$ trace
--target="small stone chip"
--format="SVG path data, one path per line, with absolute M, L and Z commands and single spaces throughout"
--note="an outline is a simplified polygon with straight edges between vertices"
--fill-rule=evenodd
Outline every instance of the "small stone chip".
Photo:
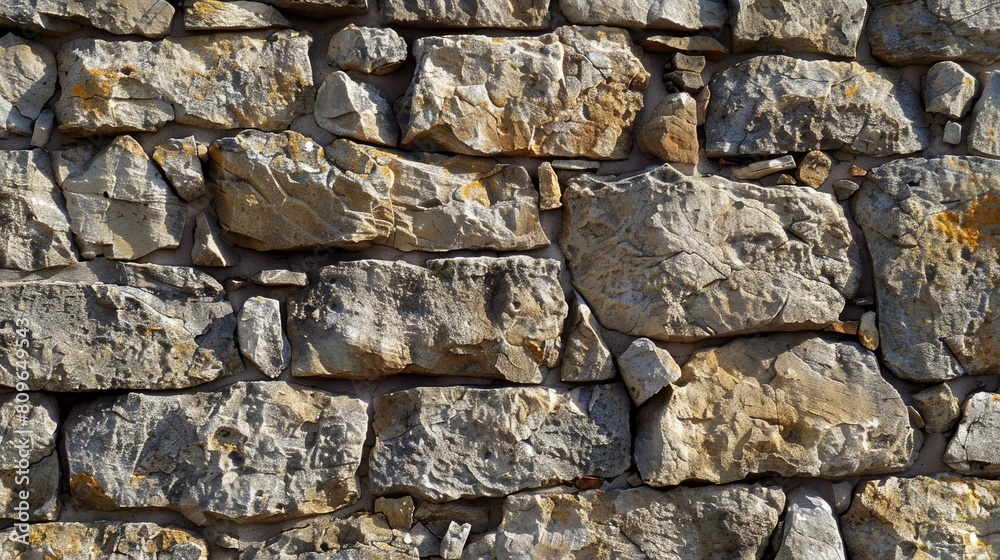
M 733 169 L 733 175 L 736 179 L 743 180 L 755 180 L 779 172 L 795 168 L 796 164 L 794 159 L 790 154 L 779 158 L 755 162 L 740 168 Z
M 273 286 L 271 287 L 286 286 L 303 287 L 308 285 L 308 277 L 306 273 L 302 272 L 294 272 L 289 270 L 275 269 L 269 270 L 261 270 L 251 276 L 251 280 L 256 284 L 264 286 Z

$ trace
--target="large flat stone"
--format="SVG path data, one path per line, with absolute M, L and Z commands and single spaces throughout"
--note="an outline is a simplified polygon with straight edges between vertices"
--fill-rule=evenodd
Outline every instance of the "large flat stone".
M 859 255 L 843 211 L 831 195 L 794 187 L 765 187 L 718 178 L 685 176 L 667 165 L 640 173 L 621 177 L 583 177 L 573 181 L 564 196 L 565 216 L 560 240 L 576 289 L 585 297 L 602 325 L 631 335 L 671 341 L 689 341 L 702 338 L 766 331 L 820 328 L 837 320 L 847 298 L 853 297 L 860 272 Z
M 47 35 L 61 35 L 78 29 L 80 24 L 46 15 L 39 12 L 38 7 L 39 0 L 19 0 L 0 3 L 0 27 L 18 29 L 30 32 L 36 32 Z
M 607 25 L 637 29 L 669 29 L 683 31 L 696 31 L 702 29 L 718 30 L 725 24 L 728 17 L 728 9 L 726 0 L 561 0 L 560 9 L 569 21 L 576 24 L 595 25 Z
M 39 116 L 47 101 L 55 94 L 57 83 L 57 75 L 55 65 L 55 57 L 50 49 L 41 43 L 24 39 L 11 32 L 0 38 L 0 138 L 32 135 L 34 122 Z
M 362 14 L 366 13 L 369 8 L 369 0 L 262 0 L 266 3 L 298 14 L 313 17 L 326 18 Z
M 755 50 L 773 52 L 812 52 L 852 58 L 856 56 L 857 44 L 864 24 L 868 6 L 868 0 L 730 0 L 734 52 L 743 52 Z
M 26 535 L 13 527 L 0 531 L 0 540 L 5 544 L 0 549 L 0 560 L 25 560 L 29 558 L 56 558 L 60 560 L 116 560 L 120 558 L 132 560 L 209 560 L 209 545 L 193 532 L 181 529 L 164 527 L 153 523 L 135 523 L 111 521 L 67 522 L 33 524 L 29 526 Z M 16 543 L 12 542 L 13 537 L 25 536 Z
M 1000 6 L 988 0 L 966 0 L 959 2 L 936 0 L 915 0 L 907 2 L 876 0 L 866 29 L 873 56 L 885 62 L 897 66 L 928 64 L 946 60 L 971 62 L 983 65 L 988 65 L 1000 60 Z
M 548 28 L 550 20 L 549 0 L 462 0 L 454 2 L 443 2 L 439 0 L 379 0 L 379 13 L 384 24 L 424 27 L 463 28 L 469 29 L 480 28 L 497 28 L 539 30 Z
M 165 37 L 169 32 L 175 11 L 169 0 L 35 0 L 39 14 L 86 24 L 111 33 L 120 35 L 135 34 L 151 37 Z
M 590 385 L 564 392 L 549 388 L 499 388 L 475 389 L 462 387 L 418 388 L 387 394 L 376 399 L 374 427 L 377 442 L 371 452 L 369 482 L 376 495 L 404 493 L 435 502 L 464 498 L 505 496 L 516 491 L 570 482 L 581 476 L 614 477 L 625 471 L 630 463 L 630 401 L 624 387 L 617 385 Z
M 495 378 L 527 383 L 541 383 L 547 370 L 558 363 L 562 329 L 568 310 L 558 278 L 559 263 L 552 260 L 519 256 L 502 258 L 458 258 L 427 261 L 425 268 L 398 261 L 360 260 L 322 268 L 315 283 L 303 295 L 288 300 L 288 335 L 292 348 L 292 374 L 298 376 L 317 375 L 356 379 L 377 379 L 403 372 Z

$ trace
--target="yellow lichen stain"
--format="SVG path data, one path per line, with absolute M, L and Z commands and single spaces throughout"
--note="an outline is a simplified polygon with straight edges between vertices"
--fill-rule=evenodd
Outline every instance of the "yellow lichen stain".
M 859 86 L 852 86 L 846 90 L 844 94 L 846 98 L 850 98 L 857 94 L 859 90 Z
M 957 213 L 949 211 L 941 212 L 934 217 L 935 225 L 947 238 L 976 249 L 984 242 L 994 240 L 992 235 L 983 235 L 983 229 L 1000 226 L 1000 201 L 993 195 L 988 195 L 982 199 L 973 202 L 965 212 Z
M 478 180 L 473 181 L 468 183 L 460 189 L 463 198 L 474 200 L 486 207 L 490 207 L 491 204 L 486 187 Z
M 110 510 L 117 509 L 117 504 L 110 498 L 106 495 L 102 486 L 94 477 L 87 473 L 81 472 L 70 480 L 70 488 L 71 492 L 74 496 L 100 510 Z
M 995 137 L 996 135 L 996 130 L 994 129 L 989 129 L 988 133 L 990 137 Z
M 964 81 L 966 85 L 970 85 L 969 86 L 973 85 L 973 79 L 970 77 L 966 77 Z

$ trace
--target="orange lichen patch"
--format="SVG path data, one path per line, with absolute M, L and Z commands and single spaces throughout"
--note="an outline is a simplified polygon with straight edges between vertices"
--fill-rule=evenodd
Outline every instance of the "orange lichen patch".
M 859 86 L 852 86 L 846 90 L 844 94 L 846 98 L 850 98 L 857 94 L 859 90 Z
M 949 239 L 957 241 L 974 249 L 979 247 L 982 243 L 987 242 L 995 243 L 994 237 L 990 234 L 984 235 L 986 229 L 1000 226 L 1000 201 L 993 195 L 988 195 L 982 199 L 973 202 L 965 212 L 957 213 L 949 211 L 942 212 L 934 217 L 935 226 Z
M 461 189 L 461 193 L 463 198 L 475 200 L 484 206 L 489 207 L 491 204 L 486 187 L 478 180 L 475 180 L 464 185 Z
M 100 510 L 112 510 L 117 509 L 117 504 L 105 494 L 103 487 L 97 482 L 95 478 L 87 473 L 81 472 L 70 480 L 70 486 L 71 492 L 75 497 Z

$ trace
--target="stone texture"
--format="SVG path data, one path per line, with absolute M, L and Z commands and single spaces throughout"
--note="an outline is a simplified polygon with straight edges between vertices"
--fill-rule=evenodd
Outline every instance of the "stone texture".
M 44 282 L 34 278 L 0 281 L 0 317 L 24 317 L 30 322 L 31 340 L 27 358 L 31 389 L 46 391 L 83 391 L 118 389 L 179 389 L 193 386 L 239 371 L 239 358 L 233 338 L 236 322 L 221 285 L 207 275 L 186 267 L 128 264 L 97 261 L 92 265 L 79 265 Z M 17 382 L 15 354 L 17 339 L 14 321 L 7 322 L 0 331 L 0 385 L 13 388 Z
M 789 152 L 845 149 L 854 153 L 879 157 L 920 151 L 930 143 L 930 133 L 923 124 L 923 114 L 918 96 L 896 70 L 884 68 L 871 70 L 857 63 L 803 60 L 781 55 L 766 55 L 744 61 L 715 74 L 711 83 L 711 97 L 706 125 L 706 151 L 711 155 L 778 155 Z
M 852 201 L 854 217 L 864 232 L 872 258 L 879 319 L 880 344 L 885 365 L 902 379 L 925 382 L 951 379 L 964 374 L 993 374 L 1000 360 L 1000 320 L 995 303 L 1000 292 L 994 287 L 1000 274 L 996 239 L 1000 239 L 1000 162 L 976 157 L 949 156 L 933 158 L 908 158 L 887 163 L 870 171 Z
M 359 27 L 352 23 L 334 34 L 330 41 L 327 56 L 327 63 L 338 69 L 346 71 L 356 71 L 368 74 L 383 75 L 388 74 L 398 69 L 408 57 L 407 43 L 397 32 L 390 28 Z
M 435 502 L 475 497 L 502 496 L 521 490 L 569 482 L 581 476 L 616 477 L 629 467 L 631 442 L 628 397 L 622 385 L 591 385 L 564 392 L 549 388 L 499 388 L 477 389 L 461 387 L 417 388 L 383 395 L 376 399 L 374 426 L 376 441 L 370 457 L 369 483 L 375 495 L 404 493 Z
M 935 477 L 921 476 L 868 481 L 858 486 L 850 511 L 841 519 L 842 532 L 849 557 L 855 560 L 909 560 L 915 558 L 942 560 L 958 558 L 987 558 L 1000 554 L 1000 533 L 994 523 L 1000 509 L 1000 482 L 943 474 Z
M 868 6 L 867 0 L 844 0 L 821 2 L 806 0 L 730 0 L 730 5 L 733 47 L 734 52 L 759 51 L 781 51 L 821 53 L 836 56 L 855 58 L 858 41 L 863 27 Z
M 210 31 L 245 30 L 292 27 L 291 25 L 278 10 L 266 4 L 258 2 L 242 0 L 229 1 L 209 0 L 197 0 L 184 9 L 184 28 L 188 31 Z
M 652 340 L 645 338 L 638 338 L 618 357 L 617 361 L 622 378 L 636 406 L 640 406 L 666 387 L 680 378 L 681 370 L 671 355 L 664 349 L 657 346 Z
M 282 329 L 281 316 L 281 306 L 279 301 L 261 296 L 255 296 L 245 301 L 238 316 L 238 335 L 241 353 L 268 376 L 277 377 L 288 366 L 291 356 L 291 349 Z
M 235 266 L 239 261 L 239 256 L 222 238 L 214 220 L 210 218 L 203 212 L 196 219 L 194 234 L 194 241 L 191 254 L 192 262 L 195 266 L 218 267 L 224 267 Z
M 963 135 L 963 125 L 957 122 L 952 121 L 945 124 L 942 139 L 946 144 L 958 146 L 961 143 Z
M 593 490 L 574 494 L 521 494 L 508 497 L 504 502 L 503 521 L 497 532 L 495 559 L 500 560 L 518 560 L 526 558 L 560 558 L 565 560 L 680 558 L 687 560 L 710 560 L 720 558 L 754 560 L 763 557 L 785 503 L 784 493 L 776 488 L 732 484 L 718 487 L 679 488 L 666 492 L 646 488 L 612 491 Z
M 963 474 L 988 477 L 1000 476 L 1000 393 L 979 392 L 971 395 L 964 403 L 962 417 L 955 434 L 949 443 L 944 456 L 945 463 L 953 470 Z
M 733 175 L 736 179 L 743 180 L 755 180 L 784 171 L 790 170 L 796 168 L 796 163 L 793 157 L 789 155 L 778 158 L 754 162 L 739 168 L 733 169 Z
M 596 25 L 607 25 L 637 29 L 668 29 L 684 31 L 696 31 L 702 29 L 718 30 L 724 25 L 728 17 L 728 8 L 725 0 L 680 0 L 672 2 L 666 2 L 662 0 L 561 0 L 560 7 L 567 20 L 575 24 Z
M 48 155 L 42 149 L 28 150 L 0 150 L 0 213 L 4 218 L 0 223 L 0 236 L 4 241 L 0 246 L 0 267 L 4 268 L 31 271 L 76 263 L 76 258 L 71 240 L 69 218 L 62 198 L 54 181 L 52 166 Z
M 954 395 L 947 384 L 941 383 L 930 388 L 917 392 L 912 395 L 913 402 L 925 423 L 924 430 L 928 433 L 942 433 L 948 431 L 959 417 L 960 413 L 959 401 Z
M 59 513 L 59 483 L 61 472 L 56 444 L 60 416 L 58 402 L 51 396 L 35 393 L 26 394 L 27 400 L 23 403 L 16 399 L 17 393 L 0 394 L 0 518 L 17 520 L 22 510 L 26 516 L 20 522 L 28 521 L 55 520 Z M 26 501 L 19 493 L 27 491 L 28 495 Z
M 318 92 L 314 108 L 315 120 L 320 127 L 338 136 L 378 145 L 392 147 L 398 144 L 400 131 L 389 102 L 376 86 L 354 80 L 344 71 L 336 71 L 327 76 Z
M 685 37 L 678 37 L 663 35 L 654 35 L 637 41 L 646 50 L 652 52 L 680 52 L 701 54 L 712 60 L 721 60 L 729 51 L 725 46 L 713 37 L 706 35 L 697 35 Z
M 258 271 L 251 276 L 251 280 L 258 285 L 276 287 L 292 286 L 295 287 L 303 287 L 308 285 L 308 275 L 303 272 L 298 272 L 282 269 L 270 269 Z
M 886 0 L 873 1 L 873 9 L 867 25 L 867 33 L 873 56 L 896 67 L 917 64 L 930 64 L 946 60 L 971 62 L 983 65 L 988 65 L 1000 60 L 1000 7 L 985 0 L 971 0 L 960 2 L 945 2 L 938 0 L 918 0 L 902 3 Z
M 558 209 L 562 207 L 561 199 L 562 193 L 559 178 L 550 162 L 542 162 L 538 168 L 539 190 L 539 207 L 541 211 Z
M 328 18 L 342 16 L 365 14 L 369 8 L 369 0 L 264 0 L 265 2 L 278 8 L 284 9 L 297 14 L 313 17 Z
M 876 320 L 878 315 L 875 312 L 869 311 L 863 314 L 859 322 L 858 334 L 859 340 L 863 346 L 873 351 L 877 349 L 880 343 L 880 339 Z
M 315 95 L 308 53 L 311 38 L 303 33 L 284 30 L 187 36 L 156 41 L 108 41 L 86 38 L 69 41 L 59 51 L 59 78 L 63 92 L 54 107 L 63 133 L 77 136 L 135 131 L 155 131 L 170 121 L 212 129 L 245 128 L 276 130 L 285 128 L 298 116 L 311 112 Z
M 627 32 L 610 28 L 562 26 L 552 33 L 536 37 L 493 38 L 473 35 L 420 38 L 412 49 L 418 65 L 413 81 L 396 108 L 403 132 L 402 145 L 409 149 L 453 152 L 471 155 L 514 155 L 624 159 L 631 148 L 631 127 L 642 106 L 643 96 L 649 77 Z
M 391 528 L 399 530 L 409 531 L 413 525 L 414 507 L 413 499 L 408 495 L 398 499 L 380 497 L 375 499 L 374 504 L 374 512 L 383 514 Z
M 972 115 L 972 123 L 969 131 L 968 142 L 969 151 L 973 154 L 996 158 L 1000 158 L 1000 71 L 987 71 L 982 74 L 984 86 L 982 93 L 974 108 Z
M 561 369 L 561 380 L 569 382 L 606 381 L 615 378 L 616 370 L 611 353 L 601 336 L 598 324 L 587 304 L 579 294 L 574 292 L 574 300 L 571 306 L 571 321 L 569 325 L 565 349 L 563 353 Z
M 175 9 L 168 0 L 102 0 L 97 2 L 90 0 L 36 0 L 38 13 L 48 16 L 75 21 L 118 35 L 135 34 L 153 38 L 166 36 L 169 32 Z
M 811 151 L 805 155 L 799 165 L 796 173 L 799 180 L 806 185 L 819 189 L 830 176 L 833 166 L 833 162 L 831 158 L 824 153 L 819 151 Z
M 830 505 L 823 497 L 813 490 L 801 486 L 789 493 L 781 545 L 774 560 L 845 560 L 844 545 L 838 528 L 838 519 Z
M 831 196 L 811 189 L 760 186 L 712 177 L 686 177 L 667 165 L 635 175 L 619 177 L 582 177 L 573 181 L 564 196 L 565 211 L 561 243 L 574 285 L 591 306 L 603 326 L 628 334 L 666 341 L 682 341 L 763 331 L 820 328 L 837 320 L 846 300 L 855 293 L 859 274 L 859 256 L 842 209 Z
M 236 383 L 215 391 L 176 395 L 151 395 L 132 393 L 116 398 L 102 398 L 74 411 L 65 427 L 70 487 L 75 498 L 98 510 L 138 507 L 162 507 L 177 510 L 197 524 L 210 524 L 215 517 L 239 522 L 274 521 L 331 512 L 354 502 L 359 497 L 357 474 L 367 430 L 367 405 L 362 401 L 274 381 Z
M 448 530 L 441 542 L 440 555 L 444 560 L 461 560 L 463 551 L 471 530 L 471 524 L 459 524 L 452 521 Z
M 38 0 L 21 0 L 13 2 L 0 2 L 0 27 L 20 29 L 29 33 L 33 32 L 48 35 L 59 35 L 76 30 L 80 25 L 70 21 L 53 17 L 40 13 L 38 9 Z
M 110 521 L 66 522 L 33 524 L 29 526 L 25 541 L 15 544 L 10 543 L 14 536 L 22 535 L 15 527 L 0 531 L 0 538 L 5 544 L 0 550 L 0 560 L 26 560 L 32 558 L 53 558 L 61 560 L 209 560 L 209 549 L 207 543 L 193 532 L 176 528 L 168 528 L 152 523 L 134 523 Z
M 699 159 L 699 144 L 697 130 L 697 109 L 695 99 L 687 93 L 669 94 L 657 105 L 649 119 L 640 127 L 637 140 L 640 151 L 652 158 L 662 161 L 696 165 Z
M 0 124 L 0 139 L 18 136 L 32 136 L 33 125 L 48 100 L 55 94 L 57 82 L 55 63 L 55 57 L 50 49 L 41 43 L 24 39 L 10 32 L 0 39 L 0 116 L 3 120 Z
M 205 194 L 205 184 L 200 156 L 199 146 L 194 136 L 190 136 L 183 138 L 171 138 L 159 144 L 155 147 L 152 158 L 159 165 L 167 179 L 179 197 L 186 201 L 191 201 Z
M 135 139 L 128 135 L 118 137 L 103 149 L 78 172 L 70 174 L 61 184 L 66 201 L 72 230 L 82 257 L 89 260 L 102 255 L 112 259 L 135 260 L 161 248 L 175 249 L 181 242 L 187 209 L 166 183 L 160 173 Z
M 42 109 L 34 123 L 30 141 L 31 147 L 45 147 L 49 142 L 55 121 L 54 111 L 49 106 Z
M 636 445 L 636 463 L 645 483 L 658 486 L 673 485 L 687 481 L 730 482 L 758 474 L 775 473 L 781 476 L 838 477 L 903 471 L 910 467 L 920 446 L 919 434 L 911 427 L 907 409 L 897 391 L 881 377 L 876 356 L 855 343 L 831 341 L 816 335 L 795 333 L 767 337 L 738 339 L 722 347 L 699 351 L 686 363 L 671 392 L 654 398 L 639 411 Z
M 430 260 L 422 267 L 400 262 L 365 260 L 341 263 L 321 269 L 315 282 L 303 295 L 288 300 L 288 334 L 293 349 L 292 374 L 298 376 L 318 375 L 354 379 L 377 379 L 400 373 L 485 377 L 527 383 L 540 383 L 548 369 L 558 364 L 562 327 L 568 311 L 558 277 L 558 261 L 519 256 L 502 258 L 483 257 Z
M 383 23 L 421 27 L 455 27 L 467 29 L 478 28 L 499 28 L 537 30 L 548 29 L 550 20 L 549 0 L 487 0 L 447 2 L 436 0 L 379 0 L 379 12 Z
M 496 522 L 491 522 L 491 508 L 488 501 L 477 502 L 463 501 L 457 501 L 442 503 L 434 503 L 425 501 L 420 504 L 415 513 L 415 519 L 427 528 L 432 534 L 443 537 L 453 521 L 460 523 L 467 523 L 471 525 L 473 533 L 482 533 L 495 526 Z
M 362 513 L 343 519 L 338 519 L 328 516 L 319 517 L 280 533 L 263 544 L 248 548 L 239 556 L 239 560 L 273 560 L 290 558 L 303 559 L 386 560 L 417 560 L 421 557 L 408 534 L 391 528 L 383 516 Z
M 952 119 L 961 119 L 967 114 L 971 106 L 979 85 L 978 80 L 971 74 L 965 71 L 959 64 L 949 61 L 944 61 L 933 65 L 927 72 L 922 80 L 924 105 L 927 112 L 940 114 Z

